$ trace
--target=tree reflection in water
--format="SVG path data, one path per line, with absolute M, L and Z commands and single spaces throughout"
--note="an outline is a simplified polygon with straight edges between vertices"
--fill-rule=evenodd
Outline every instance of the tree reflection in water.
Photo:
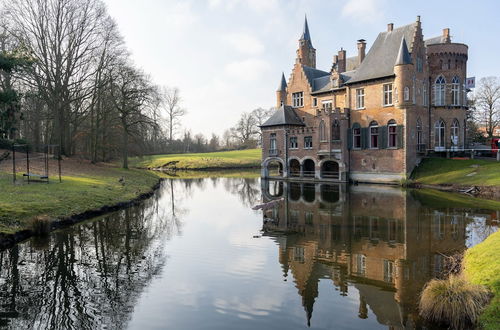
M 449 208 L 437 209 L 418 199 L 418 194 L 396 188 L 376 186 L 353 186 L 271 181 L 261 182 L 264 202 L 274 201 L 271 208 L 263 209 L 264 234 L 274 238 L 279 247 L 279 261 L 282 266 L 284 280 L 291 273 L 297 290 L 302 299 L 307 324 L 310 325 L 315 301 L 319 295 L 319 282 L 324 279 L 331 281 L 341 296 L 348 296 L 350 291 L 357 292 L 359 303 L 358 318 L 367 319 L 370 309 L 375 315 L 378 322 L 392 329 L 409 329 L 425 327 L 418 315 L 418 298 L 423 285 L 433 277 L 441 277 L 446 271 L 446 256 L 462 251 L 468 246 L 478 243 L 495 230 L 488 222 L 499 215 L 488 211 Z
M 56 232 L 45 243 L 35 240 L 31 240 L 0 253 L 0 298 L 2 302 L 0 317 L 0 324 L 11 328 L 34 329 L 73 329 L 124 328 L 136 301 L 146 285 L 160 272 L 167 260 L 163 242 L 180 232 L 182 225 L 181 217 L 185 212 L 174 198 L 162 199 L 162 195 L 168 189 L 160 189 L 155 196 L 138 206 L 126 209 L 92 222 Z M 167 181 L 164 185 L 170 185 L 171 189 L 181 182 Z

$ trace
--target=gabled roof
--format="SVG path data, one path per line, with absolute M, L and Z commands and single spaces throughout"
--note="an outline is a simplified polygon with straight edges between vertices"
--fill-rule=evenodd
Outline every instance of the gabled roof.
M 278 109 L 277 109 L 271 117 L 267 121 L 263 123 L 260 127 L 283 126 L 283 125 L 302 126 L 306 126 L 301 119 L 297 114 L 294 109 L 290 106 L 283 105 Z
M 431 38 L 430 38 L 424 41 L 425 45 L 426 46 L 436 44 L 446 43 L 446 39 L 443 35 Z
M 282 75 L 280 83 L 278 88 L 277 91 L 286 91 L 287 85 L 286 80 L 283 72 Z
M 308 66 L 302 65 L 302 68 L 304 72 L 313 91 L 315 90 L 315 80 L 322 77 L 329 77 L 330 73 L 320 70 L 313 68 Z
M 401 65 L 410 64 L 411 62 L 411 57 L 409 53 L 407 45 L 404 36 L 401 41 L 400 48 L 399 47 L 398 55 L 396 59 L 395 65 Z
M 380 33 L 361 64 L 354 75 L 348 82 L 351 83 L 374 79 L 386 77 L 394 75 L 394 65 L 396 61 L 401 43 L 401 39 L 404 38 L 407 40 L 413 40 L 416 27 L 416 23 L 412 23 L 395 29 L 394 30 Z M 408 52 L 412 52 L 410 48 Z
M 308 41 L 310 46 L 312 47 L 312 41 L 310 35 L 309 29 L 308 26 L 307 17 L 306 15 L 304 25 L 303 32 L 301 36 L 300 40 L 303 40 Z

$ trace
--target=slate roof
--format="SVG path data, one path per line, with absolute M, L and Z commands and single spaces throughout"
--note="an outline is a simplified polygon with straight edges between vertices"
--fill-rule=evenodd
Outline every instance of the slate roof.
M 414 39 L 413 38 L 416 26 L 416 23 L 412 23 L 395 29 L 394 30 L 380 33 L 361 64 L 349 81 L 351 83 L 386 77 L 394 75 L 394 67 L 401 43 L 402 37 L 409 41 Z M 410 48 L 408 52 L 412 52 Z
M 316 79 L 320 78 L 329 77 L 330 73 L 307 66 L 303 65 L 302 64 L 302 68 L 307 78 L 309 83 L 311 86 L 313 91 L 317 89 L 316 87 L 315 89 L 315 83 Z M 322 86 L 324 82 L 325 81 L 320 81 L 322 82 L 318 82 L 318 86 Z
M 259 127 L 263 127 L 280 126 L 284 125 L 301 126 L 306 126 L 301 119 L 297 114 L 293 108 L 294 107 L 282 105 L 279 109 L 277 109 L 271 117 Z
M 359 65 L 358 56 L 354 56 L 352 57 L 348 57 L 346 60 L 346 71 L 351 71 L 357 69 Z
M 410 64 L 411 62 L 411 57 L 409 53 L 407 45 L 404 36 L 401 41 L 400 48 L 399 47 L 398 55 L 396 59 L 395 65 L 401 65 Z
M 435 44 L 445 43 L 445 37 L 441 36 L 437 36 L 437 37 L 430 38 L 424 41 L 425 45 L 426 46 L 430 45 Z
M 286 80 L 283 72 L 282 75 L 280 83 L 278 88 L 277 91 L 286 91 L 287 85 Z
M 305 17 L 304 27 L 302 35 L 300 39 L 308 41 L 308 42 L 311 48 L 312 46 L 312 41 L 310 35 L 309 29 L 308 26 L 307 17 Z

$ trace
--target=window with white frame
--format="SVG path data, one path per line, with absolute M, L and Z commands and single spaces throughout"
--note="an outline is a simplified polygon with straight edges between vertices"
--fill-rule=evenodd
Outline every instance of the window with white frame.
M 434 128 L 435 130 L 435 138 L 434 136 L 435 142 L 435 149 L 444 149 L 445 145 L 445 124 L 443 120 L 438 120 L 435 124 Z
M 452 95 L 452 105 L 458 106 L 459 104 L 460 106 L 460 81 L 458 77 L 454 77 L 452 81 L 451 93 Z
M 322 101 L 322 106 L 323 110 L 327 111 L 328 110 L 332 110 L 332 100 L 324 100 L 326 101 Z
M 393 105 L 393 85 L 391 84 L 384 84 L 383 87 L 383 104 L 384 106 L 388 106 Z
M 409 101 L 410 99 L 410 92 L 409 87 L 404 87 L 404 101 Z
M 289 148 L 292 149 L 297 149 L 298 147 L 298 140 L 296 136 L 292 136 L 294 137 L 290 137 L 290 143 Z
M 434 89 L 434 105 L 438 106 L 442 106 L 445 105 L 446 87 L 446 82 L 443 76 L 439 76 L 436 80 L 435 82 Z
M 317 105 L 317 98 L 313 98 L 313 106 L 316 107 Z
M 312 136 L 305 136 L 304 139 L 304 149 L 311 149 L 313 147 L 313 143 Z
M 270 136 L 270 152 L 272 152 L 276 151 L 277 147 L 276 140 L 276 133 L 271 133 Z
M 384 281 L 391 283 L 394 279 L 394 270 L 395 270 L 394 266 L 394 262 L 389 260 L 384 260 Z
M 364 109 L 365 107 L 365 97 L 364 88 L 360 88 L 356 89 L 356 108 L 359 109 Z
M 375 149 L 379 148 L 379 127 L 377 122 L 376 121 L 372 121 L 370 124 L 369 130 L 370 136 L 370 148 Z
M 459 142 L 459 137 L 460 125 L 457 119 L 454 119 L 452 123 L 450 131 L 450 135 L 451 143 L 453 147 L 457 147 Z
M 357 254 L 356 261 L 357 273 L 360 275 L 365 275 L 366 269 L 366 256 L 361 254 Z
M 388 147 L 391 148 L 396 148 L 397 146 L 397 128 L 396 121 L 392 119 L 388 123 Z
M 295 92 L 297 93 L 292 93 L 292 101 L 293 107 L 303 107 L 304 103 L 303 102 L 303 92 Z

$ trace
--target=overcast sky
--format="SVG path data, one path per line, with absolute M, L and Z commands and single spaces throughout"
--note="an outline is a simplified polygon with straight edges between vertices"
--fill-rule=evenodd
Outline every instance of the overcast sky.
M 234 125 L 242 111 L 250 111 L 257 107 L 268 108 L 275 105 L 275 94 L 282 70 L 288 78 L 294 62 L 298 39 L 303 27 L 304 15 L 307 13 L 313 46 L 317 49 L 317 67 L 329 72 L 333 55 L 342 47 L 347 50 L 347 56 L 356 55 L 356 40 L 362 38 L 367 40 L 367 50 L 371 46 L 378 33 L 386 30 L 386 23 L 393 22 L 395 27 L 413 22 L 417 15 L 421 15 L 424 38 L 440 35 L 443 28 L 449 27 L 454 41 L 469 44 L 468 76 L 482 77 L 489 75 L 500 76 L 499 58 L 500 54 L 499 36 L 500 22 L 497 18 L 500 8 L 498 1 L 425 1 L 353 0 L 344 1 L 284 0 L 105 0 L 110 14 L 116 21 L 136 64 L 150 74 L 157 84 L 180 87 L 184 106 L 189 112 L 183 121 L 183 127 L 208 135 L 212 132 L 219 134 Z

